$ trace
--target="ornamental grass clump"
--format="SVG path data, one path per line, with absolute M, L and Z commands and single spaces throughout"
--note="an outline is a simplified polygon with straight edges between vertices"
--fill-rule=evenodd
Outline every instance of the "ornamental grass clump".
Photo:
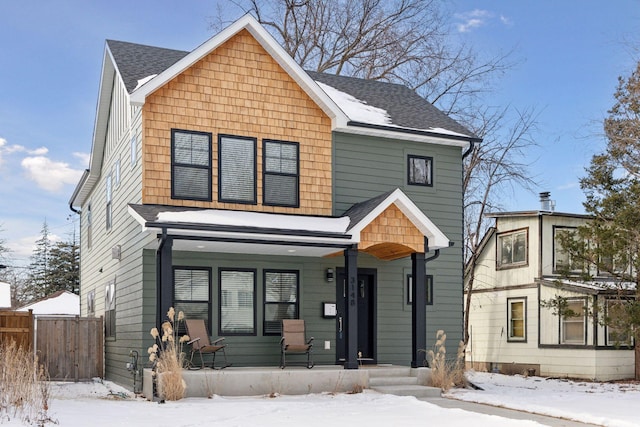
M 459 344 L 455 360 L 448 360 L 446 356 L 446 349 L 445 345 L 446 339 L 446 335 L 443 330 L 438 330 L 436 336 L 436 342 L 433 349 L 426 352 L 429 358 L 431 370 L 431 382 L 433 387 L 440 387 L 444 392 L 453 387 L 461 386 L 465 385 L 466 381 L 464 373 L 464 359 L 465 347 L 462 341 Z
M 48 414 L 50 395 L 50 390 L 46 368 L 39 362 L 38 357 L 31 351 L 17 345 L 14 340 L 0 344 L 0 424 L 15 419 L 19 420 L 26 425 L 36 425 L 40 426 L 52 421 Z
M 182 350 L 185 343 L 190 340 L 188 335 L 179 336 L 178 332 L 179 328 L 180 322 L 184 321 L 184 315 L 181 310 L 176 317 L 174 308 L 172 306 L 167 313 L 168 320 L 161 325 L 162 335 L 156 327 L 151 330 L 151 334 L 156 342 L 152 346 L 148 348 L 149 359 L 153 364 L 153 373 L 155 377 L 159 393 L 163 399 L 173 401 L 182 399 L 185 395 L 186 385 L 183 379 L 183 367 L 185 356 Z

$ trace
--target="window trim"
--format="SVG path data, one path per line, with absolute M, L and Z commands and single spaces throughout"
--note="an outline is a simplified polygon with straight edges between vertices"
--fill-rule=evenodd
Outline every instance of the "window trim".
M 507 298 L 507 342 L 526 343 L 527 341 L 527 296 L 523 297 L 511 297 Z M 523 316 L 522 320 L 523 324 L 523 337 L 518 337 L 514 335 L 512 325 L 513 315 L 512 304 L 515 303 L 523 303 Z
M 262 144 L 262 161 L 263 165 L 262 170 L 262 201 L 264 206 L 277 206 L 299 208 L 300 206 L 300 144 L 297 142 L 269 139 L 263 139 Z M 296 152 L 296 174 L 292 174 L 279 172 L 267 172 L 267 164 L 266 145 L 269 143 L 273 143 L 283 145 L 291 145 L 295 146 Z M 295 177 L 296 181 L 296 191 L 295 198 L 296 200 L 294 204 L 287 204 L 267 202 L 266 197 L 266 175 L 280 176 Z
M 425 275 L 426 287 L 426 298 L 425 305 L 433 305 L 433 297 L 434 279 L 434 275 Z M 406 274 L 407 283 L 407 292 L 406 305 L 412 305 L 412 287 L 413 285 L 412 274 Z
M 576 315 L 575 319 L 581 318 L 581 321 L 583 325 L 582 342 L 567 342 L 564 332 L 564 328 L 565 322 L 571 323 L 571 319 L 575 318 L 573 317 L 566 319 L 562 315 L 558 316 L 559 318 L 559 341 L 561 345 L 576 346 L 583 346 L 587 345 L 587 325 L 588 327 L 586 308 L 588 304 L 588 297 L 570 297 L 566 299 L 567 303 L 574 302 L 582 301 L 583 311 L 582 317 Z
M 211 331 L 212 315 L 213 315 L 212 304 L 212 268 L 210 267 L 195 266 L 181 265 L 175 265 L 172 267 L 173 287 L 173 293 L 172 297 L 173 305 L 175 306 L 177 302 L 188 303 L 204 303 L 204 300 L 180 300 L 176 299 L 175 288 L 175 284 L 176 270 L 201 271 L 207 271 L 208 275 L 208 298 L 206 302 L 207 304 L 207 314 L 208 318 L 207 331 Z
M 257 269 L 253 268 L 244 268 L 220 267 L 218 270 L 218 326 L 218 335 L 223 336 L 257 336 Z M 240 333 L 226 332 L 222 330 L 222 300 L 223 302 L 222 293 L 222 274 L 224 271 L 239 272 L 253 272 L 253 306 L 252 310 L 253 316 L 253 324 L 252 328 L 253 332 L 249 333 Z
M 251 137 L 227 134 L 218 134 L 218 141 L 218 201 L 222 203 L 232 203 L 253 205 L 257 205 L 257 180 L 258 176 L 257 171 L 257 138 Z M 248 200 L 223 198 L 222 193 L 223 190 L 222 185 L 222 165 L 223 161 L 222 156 L 222 143 L 224 138 L 228 138 L 252 141 L 253 143 L 253 156 L 254 154 L 253 163 L 253 196 L 252 200 Z
M 496 264 L 496 270 L 504 270 L 514 268 L 518 268 L 528 266 L 529 262 L 528 260 L 529 256 L 529 227 L 522 227 L 524 228 L 515 229 L 498 233 L 496 235 L 496 252 L 495 256 Z M 506 236 L 519 234 L 520 233 L 525 233 L 525 260 L 517 263 L 513 262 L 505 264 L 501 263 L 501 248 L 500 239 Z
M 170 167 L 171 173 L 171 199 L 178 200 L 212 201 L 212 147 L 212 133 L 209 132 L 195 131 L 175 128 L 171 128 L 171 135 L 170 147 L 171 153 L 171 163 Z M 202 136 L 206 136 L 208 139 L 208 166 L 181 163 L 177 163 L 175 157 L 175 135 L 178 133 L 182 133 Z M 207 170 L 207 195 L 202 197 L 184 197 L 176 193 L 175 188 L 175 181 L 176 175 L 173 169 L 177 166 L 187 168 L 203 170 Z
M 287 304 L 291 305 L 293 304 L 282 302 L 267 302 L 267 281 L 266 277 L 268 273 L 294 273 L 296 276 L 296 300 L 294 304 L 295 310 L 295 319 L 300 319 L 300 271 L 292 269 L 263 269 L 263 329 L 263 336 L 277 336 L 281 335 L 281 332 L 275 333 L 270 333 L 266 332 L 266 305 L 282 305 Z
M 107 232 L 112 229 L 113 223 L 113 188 L 112 175 L 108 174 L 105 179 L 105 201 L 106 199 L 105 208 L 105 223 Z
M 105 315 L 104 324 L 105 334 L 105 338 L 111 340 L 115 340 L 116 336 L 116 278 L 114 277 L 113 279 L 108 281 L 105 288 Z M 111 291 L 111 296 L 108 301 L 108 298 Z
M 429 187 L 433 187 L 434 167 L 434 162 L 433 157 L 429 156 L 416 155 L 412 154 L 407 154 L 407 185 L 416 186 Z M 430 164 L 428 182 L 424 183 L 412 182 L 411 177 L 411 161 L 414 159 L 419 159 L 424 160 Z

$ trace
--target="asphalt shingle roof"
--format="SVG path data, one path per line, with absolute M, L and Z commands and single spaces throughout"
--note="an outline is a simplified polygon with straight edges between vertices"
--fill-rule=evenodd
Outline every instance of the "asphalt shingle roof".
M 350 95 L 367 104 L 385 110 L 394 126 L 399 127 L 426 131 L 433 128 L 440 128 L 466 135 L 470 138 L 477 139 L 470 131 L 442 112 L 411 89 L 399 84 L 307 71 L 311 78 Z M 188 52 L 113 40 L 107 40 L 107 44 L 128 92 L 132 93 L 138 85 L 138 81 L 155 74 L 159 74 L 190 53 Z

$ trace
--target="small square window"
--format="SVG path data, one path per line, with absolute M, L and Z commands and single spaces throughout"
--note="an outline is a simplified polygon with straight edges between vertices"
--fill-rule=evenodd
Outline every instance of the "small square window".
M 433 167 L 433 158 L 429 157 L 413 155 L 408 155 L 408 185 L 432 186 Z
M 517 267 L 526 265 L 528 261 L 527 256 L 527 230 L 520 230 L 512 232 L 502 233 L 497 236 L 497 266 L 500 268 Z

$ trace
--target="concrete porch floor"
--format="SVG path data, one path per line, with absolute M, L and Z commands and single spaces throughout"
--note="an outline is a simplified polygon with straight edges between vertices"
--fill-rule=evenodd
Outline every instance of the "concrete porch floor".
M 311 369 L 301 366 L 289 366 L 285 369 L 274 367 L 230 367 L 220 370 L 214 370 L 207 368 L 199 370 L 183 370 L 183 378 L 187 386 L 186 397 L 209 397 L 214 395 L 229 396 L 244 396 L 277 394 L 290 395 L 329 392 L 345 392 L 358 391 L 371 387 L 371 378 L 414 378 L 416 385 L 425 386 L 429 383 L 430 372 L 429 368 L 414 368 L 390 365 L 363 365 L 359 369 L 345 370 L 341 365 L 316 365 Z M 143 371 L 143 394 L 148 400 L 153 400 L 153 379 L 150 368 Z

